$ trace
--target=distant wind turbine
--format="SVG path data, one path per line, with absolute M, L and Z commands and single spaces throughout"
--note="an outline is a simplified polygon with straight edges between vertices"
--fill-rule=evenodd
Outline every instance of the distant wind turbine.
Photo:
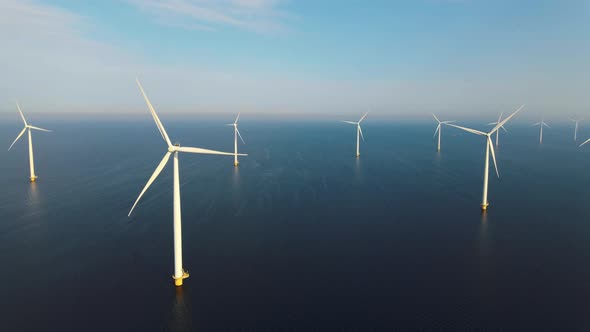
M 496 161 L 494 148 L 492 143 L 491 136 L 518 113 L 519 111 L 523 109 L 525 105 L 521 105 L 516 111 L 496 125 L 491 131 L 487 133 L 480 131 L 472 129 L 451 124 L 448 126 L 452 126 L 480 136 L 486 136 L 486 147 L 485 168 L 484 173 L 483 194 L 481 206 L 482 211 L 486 211 L 489 205 L 488 198 L 487 200 L 488 192 L 489 163 L 489 157 L 491 152 L 497 176 L 499 179 L 499 174 Z
M 357 136 L 356 143 L 357 141 L 356 150 L 356 157 L 359 157 L 360 155 L 360 141 L 359 137 L 363 139 L 363 143 L 364 142 L 364 138 L 360 124 L 364 119 L 367 116 L 368 112 L 362 116 L 358 122 L 346 121 L 341 121 L 343 122 L 356 125 L 357 127 Z
M 189 274 L 183 269 L 182 262 L 182 245 L 181 222 L 181 210 L 180 187 L 178 161 L 178 152 L 205 154 L 226 155 L 231 156 L 235 153 L 224 152 L 192 147 L 181 147 L 178 143 L 173 145 L 170 140 L 165 130 L 152 105 L 138 80 L 136 80 L 138 86 L 146 102 L 152 116 L 162 137 L 165 141 L 167 145 L 167 151 L 163 158 L 139 195 L 128 215 L 129 217 L 143 195 L 158 176 L 166 165 L 171 155 L 174 155 L 173 171 L 174 176 L 173 181 L 173 212 L 174 220 L 173 224 L 174 232 L 174 273 L 173 278 L 177 287 L 183 285 L 183 279 L 188 278 Z M 246 156 L 246 154 L 239 154 L 242 156 Z
M 244 145 L 245 143 L 238 129 L 238 120 L 240 116 L 239 112 L 236 119 L 233 124 L 227 124 L 227 126 L 233 126 L 234 128 L 234 166 L 238 166 L 239 165 L 238 158 L 238 135 Z
M 579 123 L 584 119 L 571 119 L 571 118 L 569 119 L 575 123 L 574 136 L 574 141 L 577 142 L 577 135 L 579 127 Z
M 455 120 L 447 121 L 441 121 L 435 116 L 437 115 L 432 114 L 432 115 L 436 121 L 437 121 L 438 125 L 434 133 L 433 137 L 437 135 L 438 132 L 438 144 L 437 151 L 440 151 L 441 149 L 441 137 L 442 125 L 447 124 L 449 124 L 455 122 Z
M 497 122 L 488 123 L 488 125 L 494 125 L 494 126 L 500 123 L 502 119 L 503 113 L 504 112 L 502 112 L 499 117 Z M 496 132 L 496 146 L 500 145 L 499 144 L 499 134 L 500 130 L 499 130 L 497 131 Z M 506 132 L 508 132 L 504 126 L 499 127 L 504 130 Z
M 24 127 L 10 146 L 8 150 L 9 152 L 12 147 L 26 131 L 28 131 L 29 149 L 30 171 L 30 181 L 35 182 L 38 177 L 36 176 L 34 166 L 33 148 L 31 130 L 36 130 L 48 132 L 52 132 L 49 130 L 33 126 L 28 124 L 22 112 L 18 102 L 16 102 L 17 108 L 22 119 L 24 123 Z
M 542 118 L 541 122 L 536 123 L 531 125 L 532 126 L 540 126 L 540 136 L 539 141 L 541 145 L 543 141 L 543 127 L 546 127 L 550 129 L 552 128 L 549 126 L 544 122 L 544 118 Z

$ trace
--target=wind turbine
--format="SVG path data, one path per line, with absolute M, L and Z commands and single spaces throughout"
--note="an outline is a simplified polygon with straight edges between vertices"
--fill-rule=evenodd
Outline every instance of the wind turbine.
M 496 125 L 500 123 L 502 119 L 503 115 L 503 112 L 502 112 L 499 117 L 497 122 L 488 123 L 488 125 Z M 500 130 L 499 129 L 496 133 L 496 146 L 500 145 L 499 144 L 499 134 Z M 499 127 L 504 130 L 506 132 L 508 132 L 504 126 Z
M 541 122 L 536 123 L 530 126 L 535 126 L 539 125 L 540 127 L 540 137 L 539 141 L 541 145 L 543 141 L 543 127 L 545 126 L 550 129 L 552 127 L 550 127 L 544 122 L 544 118 L 542 118 Z
M 34 166 L 33 148 L 32 143 L 32 139 L 31 130 L 36 130 L 48 132 L 52 132 L 49 130 L 33 126 L 28 124 L 23 114 L 18 102 L 16 102 L 17 108 L 22 119 L 24 123 L 24 127 L 22 131 L 18 135 L 14 141 L 10 146 L 8 150 L 9 152 L 12 147 L 26 131 L 28 131 L 29 149 L 30 171 L 30 181 L 35 182 L 38 177 L 36 176 Z
M 234 166 L 238 166 L 239 165 L 238 158 L 238 135 L 244 145 L 245 143 L 239 131 L 237 126 L 238 120 L 240 116 L 239 112 L 236 119 L 233 124 L 227 124 L 227 126 L 233 126 L 234 128 Z
M 505 119 L 499 122 L 491 131 L 487 133 L 480 131 L 472 129 L 451 124 L 448 125 L 482 136 L 486 136 L 486 149 L 485 166 L 484 173 L 483 194 L 481 206 L 482 211 L 486 211 L 489 205 L 488 198 L 487 200 L 488 192 L 489 162 L 490 151 L 492 156 L 496 173 L 499 179 L 499 174 L 496 161 L 494 148 L 492 143 L 491 136 L 518 113 L 519 111 L 523 109 L 525 105 L 522 105 L 513 113 Z
M 438 146 L 437 151 L 440 151 L 441 149 L 441 135 L 442 125 L 451 123 L 455 122 L 455 120 L 447 121 L 440 121 L 433 113 L 432 115 L 436 121 L 437 121 L 438 125 L 434 133 L 433 138 L 438 132 Z
M 571 119 L 571 118 L 569 119 L 575 123 L 574 136 L 574 141 L 577 142 L 577 131 L 578 133 L 579 123 L 584 119 Z
M 173 145 L 170 140 L 165 130 L 152 105 L 138 80 L 136 80 L 138 86 L 146 102 L 152 116 L 162 137 L 165 141 L 167 145 L 167 151 L 163 158 L 139 195 L 128 215 L 130 216 L 138 202 L 166 165 L 171 155 L 174 155 L 173 174 L 174 174 L 173 191 L 173 214 L 174 220 L 173 224 L 174 234 L 174 273 L 173 278 L 177 287 L 183 285 L 183 279 L 188 278 L 189 274 L 183 269 L 182 262 L 182 248 L 181 217 L 180 188 L 178 160 L 178 153 L 181 152 L 204 154 L 226 155 L 231 156 L 235 154 L 231 153 L 192 147 L 182 147 L 177 143 Z M 239 154 L 242 156 L 246 156 L 246 154 Z
M 357 127 L 357 136 L 356 143 L 357 141 L 356 150 L 356 157 L 359 157 L 360 155 L 360 142 L 359 137 L 363 139 L 363 143 L 364 141 L 364 137 L 362 133 L 362 130 L 360 125 L 361 123 L 367 115 L 368 113 L 367 111 L 360 119 L 358 122 L 346 121 L 341 121 L 343 122 L 356 125 Z

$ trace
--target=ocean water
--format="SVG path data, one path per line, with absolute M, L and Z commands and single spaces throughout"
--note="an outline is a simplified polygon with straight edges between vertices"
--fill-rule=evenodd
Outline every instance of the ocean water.
M 520 331 L 525 330 L 590 331 L 590 147 L 579 149 L 572 140 L 572 127 L 564 125 L 546 131 L 544 146 L 539 146 L 537 129 L 514 122 L 496 150 L 501 178 L 490 175 L 490 211 L 483 216 L 480 212 L 485 139 L 453 128 L 443 128 L 442 152 L 436 153 L 433 122 L 382 122 L 366 120 L 360 160 L 355 158 L 355 128 L 338 122 L 250 121 L 242 116 L 240 130 L 247 144 L 239 147 L 250 156 L 240 158 L 240 166 L 234 169 L 232 157 L 181 154 L 180 159 L 184 267 L 191 274 L 181 289 L 173 287 L 172 161 L 144 196 L 131 218 L 126 214 L 167 149 L 153 122 L 33 121 L 38 126 L 53 129 L 53 133 L 33 132 L 38 183 L 29 184 L 26 136 L 9 152 L 0 150 L 0 331 L 171 331 L 220 330 L 263 331 L 384 330 L 417 331 Z M 233 128 L 222 126 L 229 120 L 179 121 L 162 119 L 172 140 L 183 145 L 233 151 Z M 17 121 L 0 123 L 0 140 L 7 148 L 21 128 Z

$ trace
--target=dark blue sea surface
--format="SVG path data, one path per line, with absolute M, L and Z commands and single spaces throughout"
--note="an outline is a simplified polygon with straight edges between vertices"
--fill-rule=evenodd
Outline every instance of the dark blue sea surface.
M 433 122 L 378 122 L 368 118 L 363 127 L 366 143 L 362 143 L 360 160 L 355 158 L 355 127 L 338 122 L 250 121 L 243 115 L 239 128 L 247 144 L 239 147 L 250 156 L 240 158 L 240 167 L 233 167 L 233 157 L 180 154 L 184 268 L 191 274 L 181 289 L 173 286 L 172 169 L 171 161 L 146 194 L 130 218 L 127 213 L 167 149 L 154 124 L 146 117 L 145 121 L 29 121 L 54 133 L 33 132 L 38 183 L 29 184 L 26 136 L 9 152 L 5 151 L 21 128 L 16 118 L 0 124 L 0 188 L 0 331 L 185 331 L 200 330 L 281 331 L 366 330 L 433 331 L 521 331 L 525 330 L 590 331 L 590 146 L 578 149 L 569 123 L 546 131 L 543 146 L 538 145 L 538 130 L 515 121 L 496 149 L 501 179 L 490 173 L 489 213 L 480 214 L 485 139 L 447 126 L 443 129 L 442 152 L 436 153 Z M 177 121 L 161 116 L 172 141 L 191 146 L 233 151 L 232 119 Z M 580 131 L 582 137 L 590 136 L 590 131 Z

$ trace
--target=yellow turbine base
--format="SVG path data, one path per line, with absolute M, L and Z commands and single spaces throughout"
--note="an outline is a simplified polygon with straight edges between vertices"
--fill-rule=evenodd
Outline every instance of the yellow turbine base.
M 183 285 L 183 280 L 189 277 L 189 273 L 185 271 L 183 271 L 183 275 L 182 276 L 177 278 L 175 276 L 171 277 L 174 279 L 175 286 L 177 286 L 178 287 Z
M 239 164 L 239 162 L 234 162 L 234 166 L 238 166 Z
M 489 203 L 485 204 L 482 204 L 481 206 L 481 210 L 483 211 L 487 211 L 487 209 L 489 205 Z
M 360 157 L 360 154 L 356 154 L 356 157 Z
M 37 178 L 35 175 L 34 177 L 30 177 L 30 182 L 35 182 Z

